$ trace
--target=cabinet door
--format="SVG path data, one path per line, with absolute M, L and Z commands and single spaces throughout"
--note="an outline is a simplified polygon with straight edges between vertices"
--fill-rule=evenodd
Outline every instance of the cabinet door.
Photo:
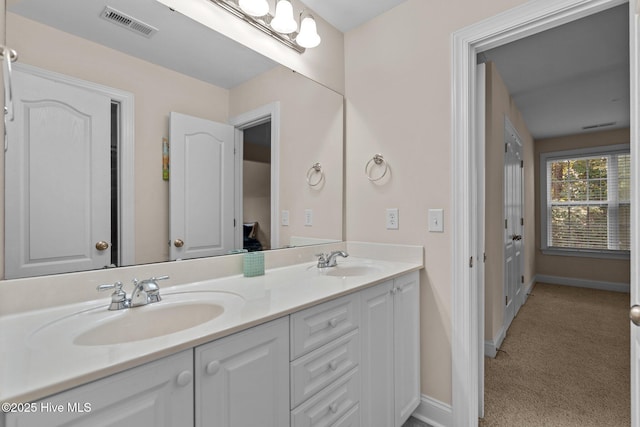
M 195 426 L 200 427 L 210 426 L 221 427 L 245 427 L 249 426 L 274 427 L 289 426 L 289 327 L 288 316 L 199 347 L 195 349 L 196 391 Z
M 405 422 L 420 403 L 420 311 L 419 272 L 413 272 L 394 280 L 394 344 L 395 412 L 396 421 L 394 425 L 399 427 Z
M 31 413 L 6 414 L 6 427 L 49 427 L 73 425 L 75 427 L 159 427 L 188 426 L 193 424 L 193 350 L 186 350 L 177 354 L 76 388 L 35 402 L 35 411 Z
M 393 367 L 394 343 L 393 312 L 394 308 L 392 291 L 394 282 L 390 281 L 367 289 L 361 292 L 361 311 L 362 315 L 361 328 L 361 334 L 362 350 L 361 354 L 362 388 L 362 397 L 360 406 L 362 425 L 373 427 L 377 426 L 384 427 L 394 426 L 394 371 Z

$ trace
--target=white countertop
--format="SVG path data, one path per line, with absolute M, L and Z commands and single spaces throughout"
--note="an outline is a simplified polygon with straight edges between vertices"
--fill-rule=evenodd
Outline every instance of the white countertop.
M 228 335 L 326 301 L 422 268 L 424 264 L 414 258 L 408 262 L 393 260 L 375 260 L 352 256 L 338 261 L 339 265 L 375 265 L 375 270 L 364 275 L 344 277 L 329 276 L 317 268 L 315 261 L 266 270 L 266 275 L 249 278 L 239 275 L 161 288 L 162 301 L 151 305 L 168 304 L 180 293 L 199 291 L 232 293 L 237 296 L 224 314 L 213 320 L 185 330 L 149 339 L 111 345 L 73 345 L 73 338 L 93 326 L 91 320 L 115 314 L 107 310 L 109 299 L 108 294 L 98 299 L 8 315 L 0 317 L 0 402 L 30 402 L 59 392 Z M 72 326 L 56 330 L 57 319 L 65 319 L 63 324 Z M 133 308 L 120 311 L 146 310 L 149 306 Z M 76 325 L 72 323 L 78 313 L 84 311 Z

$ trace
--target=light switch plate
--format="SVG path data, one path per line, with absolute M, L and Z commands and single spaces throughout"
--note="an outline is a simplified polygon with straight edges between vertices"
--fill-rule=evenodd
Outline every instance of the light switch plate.
M 304 212 L 304 225 L 307 226 L 312 226 L 313 224 L 313 214 L 311 209 L 306 209 Z
M 444 232 L 443 219 L 443 209 L 429 209 L 428 216 L 428 230 L 431 232 Z
M 283 210 L 281 213 L 281 225 L 284 226 L 289 226 L 289 211 L 287 210 Z

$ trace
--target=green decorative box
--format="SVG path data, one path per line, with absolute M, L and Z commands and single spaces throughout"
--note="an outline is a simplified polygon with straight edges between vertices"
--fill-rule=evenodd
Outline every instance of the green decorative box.
M 244 253 L 243 264 L 243 271 L 245 277 L 252 277 L 257 276 L 264 275 L 265 271 L 264 264 L 264 252 L 250 252 L 245 254 Z

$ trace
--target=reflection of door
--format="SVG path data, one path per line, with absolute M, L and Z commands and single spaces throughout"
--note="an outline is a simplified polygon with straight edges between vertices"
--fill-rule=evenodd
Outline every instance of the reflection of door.
M 13 88 L 14 92 L 15 120 L 7 123 L 8 145 L 5 160 L 5 260 L 6 278 L 12 278 L 101 268 L 111 264 L 110 248 L 110 118 L 111 98 L 81 88 L 14 70 Z
M 170 118 L 170 260 L 227 254 L 234 247 L 234 130 L 232 126 L 172 112 Z
M 504 237 L 505 251 L 505 281 L 504 285 L 505 305 L 505 314 L 504 325 L 506 329 L 510 324 L 522 304 L 521 295 L 523 276 L 523 187 L 523 175 L 522 142 L 511 124 L 505 117 L 504 195 L 505 229 Z

